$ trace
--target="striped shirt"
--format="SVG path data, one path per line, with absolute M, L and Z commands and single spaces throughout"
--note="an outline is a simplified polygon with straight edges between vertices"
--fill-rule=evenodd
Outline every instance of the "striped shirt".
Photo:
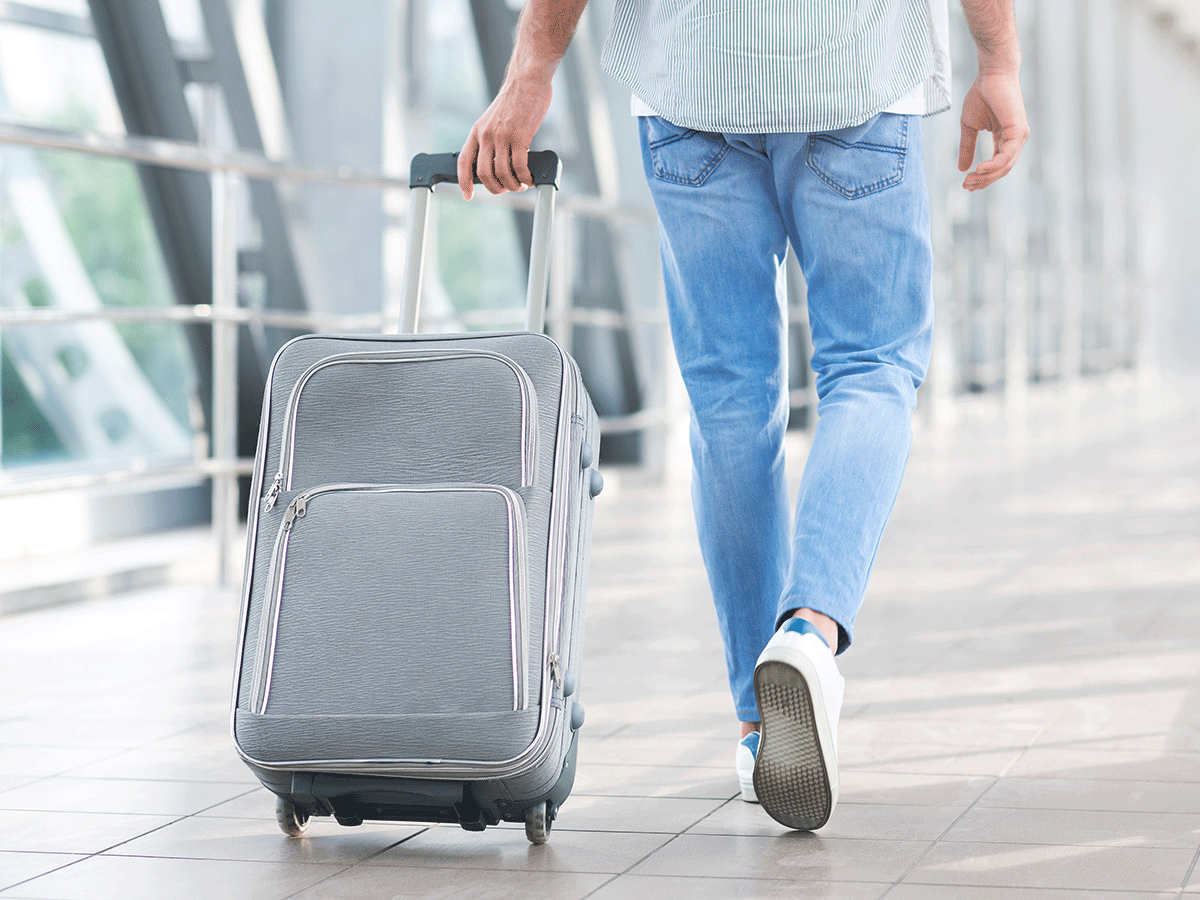
M 950 107 L 950 71 L 947 0 L 618 0 L 602 58 L 604 69 L 633 90 L 635 111 L 655 113 L 682 127 L 731 133 L 818 132 L 859 125 L 880 111 L 932 114 Z

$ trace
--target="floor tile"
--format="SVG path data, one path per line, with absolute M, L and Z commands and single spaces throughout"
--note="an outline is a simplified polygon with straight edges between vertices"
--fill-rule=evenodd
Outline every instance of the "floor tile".
M 888 884 L 876 883 L 795 881 L 734 878 L 702 878 L 679 876 L 655 876 L 630 874 L 617 877 L 591 896 L 588 900 L 645 900 L 648 896 L 660 900 L 766 900 L 795 900 L 798 896 L 808 900 L 878 900 L 888 888 Z
M 590 765 L 579 769 L 574 790 L 582 794 L 612 795 L 638 797 L 667 797 L 727 800 L 740 790 L 732 766 L 727 769 L 695 769 L 687 767 Z
M 312 818 L 305 834 L 298 839 L 285 836 L 272 818 L 260 820 L 189 817 L 112 850 L 114 855 L 276 862 L 332 863 L 350 865 L 381 852 L 419 832 L 420 826 L 385 823 L 370 823 L 355 827 L 342 827 L 330 818 Z
M 86 747 L 128 749 L 171 736 L 181 731 L 190 729 L 191 725 L 180 721 L 172 722 L 150 721 L 142 719 L 93 719 L 82 722 L 77 718 L 23 716 L 0 724 L 0 739 L 5 744 L 45 747 Z
M 1047 725 L 1042 716 L 1023 721 L 1012 721 L 990 709 L 957 709 L 953 715 L 926 716 L 918 715 L 876 715 L 870 709 L 862 716 L 839 723 L 839 743 L 853 745 L 859 748 L 872 747 L 876 744 L 893 745 L 950 746 L 964 749 L 1008 747 L 1026 747 L 1044 731 Z
M 217 782 L 186 782 L 74 778 L 67 775 L 43 779 L 31 784 L 0 793 L 0 810 L 84 811 L 98 813 L 137 814 L 153 814 L 169 816 L 189 815 L 232 799 L 246 792 L 246 785 Z
M 119 815 L 93 812 L 23 811 L 0 810 L 0 850 L 77 853 L 84 854 L 96 853 L 162 827 L 174 821 L 174 817 L 150 815 Z
M 846 742 L 839 742 L 840 767 L 845 770 L 866 769 L 873 771 L 921 774 L 975 776 L 998 776 L 1004 774 L 1021 756 L 1025 750 L 1023 746 L 965 749 L 955 746 L 920 743 L 906 744 L 890 743 L 882 739 L 869 745 L 856 745 Z
M 895 887 L 887 894 L 887 900 L 1083 900 L 1083 892 L 1077 889 L 1054 889 L 964 886 L 926 885 L 901 884 Z M 1159 892 L 1088 890 L 1086 896 L 1095 900 L 1177 900 L 1178 891 Z
M 1040 809 L 1033 815 L 1029 809 L 1011 809 L 977 806 L 965 814 L 942 840 L 949 841 L 1009 843 L 1051 845 L 1055 844 L 1135 847 L 1200 848 L 1200 813 L 1151 813 L 1126 810 L 1116 811 Z
M 687 829 L 727 801 L 714 799 L 618 797 L 595 795 L 584 795 L 573 793 L 563 805 L 553 826 L 555 832 L 564 830 L 587 831 L 678 833 Z
M 933 842 L 938 839 L 963 812 L 957 807 L 852 804 L 839 802 L 828 823 L 819 833 L 822 839 L 837 838 L 896 841 L 901 840 Z M 786 834 L 788 829 L 777 823 L 757 804 L 751 804 L 735 798 L 689 829 L 688 834 L 710 834 L 775 836 Z
M 840 801 L 847 803 L 921 805 L 965 808 L 978 799 L 996 782 L 996 778 L 983 776 L 955 776 L 849 770 L 843 768 L 839 773 L 839 787 Z
M 7 891 L 0 892 L 0 897 L 29 898 L 33 900 L 155 900 L 190 897 L 230 900 L 282 900 L 339 872 L 342 867 L 296 863 L 254 863 L 206 860 L 164 859 L 101 856 L 91 858 L 35 879 Z
M 1200 752 L 1181 753 L 1151 749 L 1133 750 L 1122 748 L 1115 739 L 1111 741 L 1095 741 L 1084 747 L 1031 747 L 1011 767 L 1006 774 L 1016 776 L 1058 777 L 1132 781 L 1190 782 L 1200 784 Z
M 627 732 L 599 740 L 581 740 L 579 755 L 580 765 L 638 765 L 681 766 L 695 768 L 732 769 L 736 746 L 732 736 L 728 739 L 687 738 L 644 735 L 631 735 Z
M 227 716 L 229 709 L 229 688 L 221 694 L 205 692 L 204 696 L 197 697 L 172 694 L 152 698 L 144 693 L 134 693 L 127 690 L 115 691 L 57 706 L 50 712 L 54 715 L 74 718 L 83 722 L 118 719 L 137 719 L 184 727 Z M 222 668 L 228 665 L 228 659 L 222 662 Z M 147 671 L 147 678 L 155 673 Z
M 94 764 L 110 757 L 116 752 L 110 748 L 66 747 L 44 747 L 13 745 L 0 745 L 0 768 L 9 776 L 24 776 L 27 780 L 72 772 L 86 765 Z
M 974 885 L 1019 888 L 1069 888 L 1088 891 L 1113 890 L 1157 892 L 1179 890 L 1195 855 L 1195 849 L 1186 850 L 1134 847 L 1049 845 L 944 842 L 934 847 L 904 881 L 919 884 Z
M 890 882 L 899 878 L 919 857 L 928 846 L 928 842 L 833 839 L 810 833 L 785 832 L 772 837 L 757 836 L 687 834 L 679 836 L 633 870 L 636 874 L 717 878 L 757 878 L 814 881 L 869 881 Z
M 220 718 L 162 738 L 146 744 L 143 749 L 150 751 L 167 751 L 211 755 L 217 757 L 229 757 L 235 749 L 231 735 L 227 709 L 223 710 Z
M 552 898 L 556 900 L 582 900 L 610 879 L 611 875 L 567 872 L 505 871 L 452 868 L 429 868 L 359 865 L 341 872 L 295 895 L 295 900 L 362 900 L 369 898 L 386 898 L 390 900 L 455 900 L 472 896 L 494 900 L 532 900 L 536 898 Z
M 274 812 L 275 796 L 262 787 L 248 788 L 244 786 L 239 796 L 196 813 L 196 817 L 241 818 L 274 821 Z
M 1000 779 L 979 801 L 980 805 L 1040 810 L 1057 809 L 1190 813 L 1200 810 L 1200 784 L 1147 781 L 1129 781 L 1057 778 L 1011 778 Z
M 87 856 L 62 853 L 47 853 L 0 851 L 0 890 L 10 887 L 86 858 Z
M 379 866 L 407 866 L 493 870 L 547 871 L 612 874 L 625 871 L 668 841 L 671 835 L 606 832 L 553 831 L 548 842 L 540 846 L 530 845 L 522 828 L 494 828 L 481 833 L 470 833 L 454 826 L 435 826 L 400 845 L 368 860 L 364 865 Z
M 254 786 L 260 784 L 234 752 L 231 745 L 225 752 L 189 752 L 185 750 L 148 747 L 116 753 L 100 760 L 71 769 L 70 774 L 77 777 L 146 780 L 191 781 L 216 781 Z

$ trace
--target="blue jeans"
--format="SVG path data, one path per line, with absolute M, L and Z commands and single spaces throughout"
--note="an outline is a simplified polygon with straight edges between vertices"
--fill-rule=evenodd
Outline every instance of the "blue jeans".
M 660 220 L 661 253 L 673 341 L 691 405 L 693 500 L 700 543 L 720 623 L 737 716 L 745 722 L 759 719 L 751 680 L 756 659 L 780 622 L 800 607 L 822 612 L 840 625 L 839 653 L 848 646 L 878 546 L 899 489 L 910 446 L 912 411 L 928 365 L 932 333 L 931 252 L 919 117 L 880 114 L 862 126 L 821 134 L 717 134 L 684 129 L 655 116 L 640 118 L 644 167 Z M 793 527 L 785 478 L 783 440 L 787 420 L 786 311 L 776 293 L 776 277 L 790 240 L 807 280 L 819 417 L 801 484 Z

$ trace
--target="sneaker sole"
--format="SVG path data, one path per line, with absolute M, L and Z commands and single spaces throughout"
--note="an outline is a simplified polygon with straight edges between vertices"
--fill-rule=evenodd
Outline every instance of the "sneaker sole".
M 754 685 L 761 718 L 761 738 L 753 779 L 755 792 L 759 802 L 772 818 L 789 828 L 800 830 L 814 830 L 826 825 L 837 799 L 836 767 L 832 780 L 807 680 L 795 666 L 778 660 L 764 660 L 755 668 Z

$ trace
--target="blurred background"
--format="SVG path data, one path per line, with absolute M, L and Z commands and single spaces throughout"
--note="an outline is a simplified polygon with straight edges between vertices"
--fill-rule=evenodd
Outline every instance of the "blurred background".
M 511 0 L 58 0 L 0 1 L 0 564 L 0 613 L 161 577 L 179 551 L 171 537 L 215 528 L 217 578 L 236 578 L 236 535 L 269 360 L 284 341 L 304 331 L 379 331 L 397 307 L 406 234 L 408 161 L 414 153 L 456 150 L 502 80 L 521 3 Z M 1033 135 L 1014 174 L 983 194 L 967 195 L 955 167 L 959 102 L 974 74 L 974 52 L 958 4 L 951 0 L 956 109 L 923 123 L 932 203 L 939 318 L 933 364 L 918 414 L 922 427 L 961 428 L 963 404 L 989 402 L 1000 416 L 1019 417 L 1033 395 L 1055 391 L 1067 405 L 1078 386 L 1133 381 L 1145 392 L 1196 370 L 1200 322 L 1200 172 L 1191 155 L 1200 144 L 1200 2 L 1193 0 L 1053 0 L 1017 3 L 1025 57 L 1023 77 Z M 602 460 L 658 477 L 681 465 L 677 436 L 686 413 L 665 329 L 655 227 L 626 90 L 600 71 L 598 61 L 613 0 L 593 0 L 557 76 L 554 104 L 535 146 L 557 149 L 564 160 L 547 327 L 578 359 L 604 426 Z M 422 331 L 520 328 L 530 216 L 520 197 L 464 204 L 445 189 L 434 207 Z M 815 418 L 803 326 L 791 336 L 792 426 L 806 430 Z M 804 285 L 791 258 L 779 283 L 798 326 L 805 324 Z M 162 538 L 115 555 L 105 548 L 138 535 Z M 70 550 L 78 572 L 65 572 L 57 554 Z

